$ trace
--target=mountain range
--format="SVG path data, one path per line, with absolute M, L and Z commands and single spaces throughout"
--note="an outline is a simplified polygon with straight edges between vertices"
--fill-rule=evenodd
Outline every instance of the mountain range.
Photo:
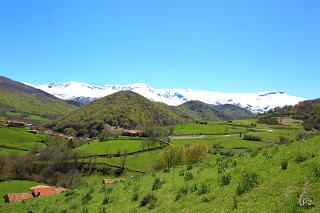
M 93 101 L 114 93 L 121 91 L 131 91 L 139 94 L 153 101 L 160 102 L 173 106 L 177 106 L 192 100 L 196 100 L 213 105 L 222 105 L 226 104 L 238 106 L 248 110 L 254 113 L 262 113 L 274 108 L 289 105 L 294 105 L 305 100 L 305 98 L 293 96 L 281 91 L 270 91 L 251 93 L 228 93 L 187 89 L 156 89 L 142 83 L 138 83 L 127 85 L 114 85 L 98 86 L 86 83 L 72 81 L 64 83 L 49 83 L 41 85 L 27 84 L 29 85 L 42 90 L 54 96 L 64 100 L 70 100 L 78 102 L 82 104 L 87 104 Z

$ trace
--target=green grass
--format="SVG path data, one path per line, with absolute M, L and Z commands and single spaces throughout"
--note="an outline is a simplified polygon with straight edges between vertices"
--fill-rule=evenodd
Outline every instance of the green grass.
M 19 180 L 11 180 L 13 181 L 0 182 L 0 195 L 1 199 L 0 204 L 0 211 L 4 204 L 4 199 L 2 199 L 6 194 L 11 193 L 18 193 L 29 192 L 29 188 L 33 187 L 34 186 L 39 185 L 41 184 L 33 181 Z
M 174 135 L 224 135 L 237 133 L 246 131 L 249 129 L 245 127 L 232 126 L 225 122 L 211 122 L 207 124 L 200 124 L 194 123 L 182 124 L 176 125 L 176 126 L 174 130 Z
M 34 134 L 27 132 L 28 128 L 12 128 L 0 127 L 0 146 L 1 146 L 5 148 L 10 148 L 10 147 L 18 149 L 24 149 L 28 150 L 32 148 L 33 146 L 37 144 L 41 147 L 44 147 L 45 145 L 41 143 L 38 142 L 42 140 L 43 140 L 45 136 L 41 134 Z
M 193 175 L 193 179 L 185 181 L 183 176 L 179 176 L 180 170 L 186 170 L 185 166 L 175 168 L 168 173 L 159 171 L 153 175 L 140 176 L 138 179 L 128 178 L 125 182 L 112 186 L 113 190 L 107 194 L 113 197 L 113 202 L 104 205 L 103 201 L 105 197 L 105 193 L 102 189 L 101 180 L 94 185 L 74 190 L 75 195 L 69 199 L 63 194 L 57 196 L 40 198 L 18 203 L 6 204 L 2 207 L 2 212 L 24 212 L 31 208 L 40 212 L 51 209 L 54 212 L 60 212 L 64 210 L 68 212 L 72 211 L 81 212 L 85 208 L 89 209 L 93 212 L 99 212 L 105 207 L 107 211 L 118 212 L 148 212 L 148 205 L 145 207 L 139 207 L 141 201 L 144 196 L 152 191 L 151 189 L 156 176 L 165 182 L 160 189 L 152 192 L 158 196 L 158 201 L 154 207 L 153 212 L 210 212 L 214 209 L 215 212 L 300 212 L 320 212 L 320 182 L 313 174 L 312 167 L 320 164 L 320 137 L 310 139 L 306 142 L 297 142 L 287 145 L 281 145 L 277 148 L 273 147 L 260 151 L 257 156 L 253 157 L 246 155 L 229 158 L 228 162 L 237 161 L 236 167 L 229 163 L 223 174 L 217 174 L 216 161 L 205 162 L 195 166 L 190 171 Z M 237 209 L 233 209 L 234 205 L 234 197 L 238 184 L 241 180 L 242 176 L 247 173 L 253 173 L 257 175 L 258 184 L 252 189 L 237 197 Z M 309 198 L 314 202 L 315 206 L 309 210 L 296 206 L 298 196 L 305 192 Z M 305 161 L 297 164 L 294 160 L 296 153 L 313 154 Z M 218 180 L 220 176 L 228 173 L 231 177 L 231 181 L 229 185 L 221 186 Z M 85 205 L 81 203 L 82 196 L 91 189 L 92 195 L 92 199 Z M 280 165 L 284 155 L 288 160 L 288 167 L 286 171 L 281 170 Z M 204 190 L 200 193 L 191 191 L 191 188 L 195 183 L 199 188 L 202 183 Z M 182 187 L 186 188 L 180 199 L 176 200 L 176 196 Z M 132 196 L 136 192 L 139 196 L 138 201 L 131 201 Z M 265 155 L 266 152 L 272 153 L 272 157 Z
M 0 147 L 0 156 L 3 155 L 3 156 L 8 155 L 21 155 L 29 153 L 27 152 L 29 151 L 20 150 L 9 148 Z
M 151 152 L 146 152 L 135 155 L 128 156 L 126 160 L 125 167 L 130 169 L 133 170 L 145 172 L 149 172 L 152 171 L 152 167 L 157 156 L 160 151 L 149 151 Z M 115 158 L 97 158 L 97 162 L 100 163 L 104 163 L 115 166 L 121 166 L 121 158 L 113 157 Z
M 50 122 L 51 120 L 47 118 L 43 117 L 39 115 L 29 114 L 31 115 L 23 116 L 22 113 L 16 112 L 6 112 L 6 116 L 7 115 L 15 117 L 20 117 L 27 120 L 35 121 L 46 122 Z
M 43 98 L 42 97 L 29 94 L 22 92 L 18 92 L 10 90 L 1 90 L 0 103 L 9 106 L 13 107 L 17 111 L 22 112 L 26 112 L 34 114 L 42 115 L 46 114 L 51 115 L 63 115 L 71 112 L 77 108 L 76 106 L 72 105 L 60 100 L 55 99 Z
M 264 142 L 246 141 L 237 136 L 231 136 L 229 137 L 209 138 L 188 139 L 181 139 L 173 140 L 172 142 L 173 144 L 183 146 L 191 144 L 197 144 L 199 143 L 208 145 L 208 147 L 212 147 L 215 144 L 220 144 L 222 147 L 232 149 L 238 149 L 243 148 L 241 149 L 251 148 L 253 149 L 261 147 L 268 144 Z
M 75 150 L 83 153 L 86 155 L 96 155 L 113 154 L 117 154 L 118 152 L 123 153 L 126 151 L 129 153 L 138 151 L 143 150 L 143 146 L 145 143 L 145 148 L 147 148 L 147 144 L 146 146 L 147 141 L 145 140 L 108 140 L 110 141 L 103 142 L 97 141 L 89 142 L 81 146 L 76 148 Z M 157 146 L 159 145 L 158 143 Z

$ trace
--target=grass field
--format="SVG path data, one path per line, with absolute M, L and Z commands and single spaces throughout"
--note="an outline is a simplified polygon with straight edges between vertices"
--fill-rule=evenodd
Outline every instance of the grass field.
M 38 142 L 42 140 L 43 140 L 45 136 L 41 134 L 34 134 L 27 132 L 28 128 L 12 128 L 0 127 L 0 145 L 4 148 L 9 148 L 18 149 L 29 150 L 36 144 L 43 148 L 45 145 L 41 143 Z
M 226 122 L 211 122 L 207 124 L 202 124 L 192 123 L 176 125 L 176 126 L 174 130 L 174 135 L 221 135 L 232 134 L 247 131 L 248 129 L 247 127 L 235 126 L 230 125 Z
M 6 112 L 7 115 L 15 117 L 20 117 L 27 120 L 35 121 L 46 122 L 50 122 L 51 120 L 47 118 L 37 115 L 32 114 L 25 116 L 22 115 L 22 113 L 16 112 Z
M 136 178 L 130 178 L 119 184 L 111 186 L 112 190 L 105 190 L 103 185 L 99 182 L 95 185 L 74 190 L 73 194 L 68 196 L 62 194 L 57 196 L 40 198 L 18 203 L 6 204 L 2 207 L 2 212 L 25 212 L 29 210 L 51 212 L 80 212 L 89 210 L 89 212 L 148 212 L 150 207 L 155 212 L 212 212 L 213 208 L 217 212 L 320 212 L 320 181 L 314 172 L 314 168 L 320 168 L 320 136 L 304 142 L 296 142 L 266 149 L 259 152 L 256 156 L 244 155 L 227 159 L 227 168 L 218 175 L 216 161 L 209 161 L 195 166 L 189 171 L 183 166 L 167 172 L 158 172 L 153 175 L 147 175 Z M 235 197 L 236 188 L 241 181 L 241 176 L 249 172 L 257 174 L 257 185 L 252 189 Z M 154 193 L 158 199 L 154 205 L 147 205 L 147 207 L 140 207 L 140 202 L 147 193 Z M 315 205 L 311 209 L 306 209 L 297 205 L 300 194 L 305 194 Z M 218 181 L 219 177 L 227 174 L 231 176 L 230 184 L 221 187 Z M 158 190 L 152 191 L 152 186 L 156 176 L 165 182 Z M 186 182 L 183 176 L 178 175 L 187 171 L 193 173 L 193 178 Z M 280 168 L 281 161 L 285 158 L 288 162 L 288 167 L 285 171 Z M 297 162 L 297 155 L 306 155 L 305 160 Z M 190 191 L 195 184 L 198 189 L 194 192 Z M 136 193 L 137 200 L 131 200 Z M 229 163 L 234 161 L 238 162 L 236 165 Z M 84 198 L 89 192 L 90 198 Z
M 111 154 L 124 153 L 126 150 L 128 154 L 129 153 L 138 151 L 143 150 L 143 147 L 148 148 L 147 145 L 147 141 L 145 140 L 110 140 L 108 141 L 101 142 L 99 141 L 95 141 L 88 143 L 76 148 L 75 150 L 84 153 L 84 155 L 98 155 Z M 156 146 L 159 146 L 159 143 L 157 143 Z

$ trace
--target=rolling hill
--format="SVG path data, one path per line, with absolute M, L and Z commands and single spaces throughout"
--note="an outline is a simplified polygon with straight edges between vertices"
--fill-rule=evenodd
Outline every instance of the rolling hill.
M 52 127 L 57 131 L 73 135 L 82 136 L 86 135 L 90 137 L 94 137 L 103 129 L 105 124 L 126 128 L 138 128 L 142 129 L 152 124 L 164 126 L 185 122 L 187 119 L 175 112 L 174 108 L 162 103 L 153 102 L 142 96 L 136 93 L 128 91 L 121 91 L 98 100 L 88 105 L 83 106 L 73 113 L 63 117 L 54 123 Z
M 0 112 L 5 113 L 11 111 L 23 113 L 27 113 L 39 115 L 45 115 L 49 117 L 54 117 L 68 113 L 76 109 L 76 106 L 65 101 L 55 97 L 43 91 L 21 83 L 10 79 L 5 77 L 0 76 Z
M 227 104 L 223 105 L 211 105 L 198 101 L 189 101 L 176 107 L 177 111 L 182 114 L 187 115 L 195 120 L 202 121 L 226 120 L 244 119 L 249 117 L 253 115 L 252 114 L 251 112 L 247 110 L 237 106 Z

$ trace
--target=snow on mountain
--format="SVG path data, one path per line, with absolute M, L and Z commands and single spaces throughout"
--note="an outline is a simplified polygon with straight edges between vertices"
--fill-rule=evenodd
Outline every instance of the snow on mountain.
M 42 85 L 37 85 L 27 84 L 42 90 L 64 100 L 72 100 L 86 104 L 100 98 L 123 90 L 127 90 L 135 92 L 151 100 L 165 103 L 169 105 L 176 106 L 191 100 L 198 100 L 208 104 L 220 105 L 221 104 L 233 104 L 247 109 L 255 113 L 264 112 L 273 108 L 288 105 L 294 105 L 301 101 L 305 100 L 304 98 L 292 96 L 280 91 L 272 91 L 252 93 L 228 93 L 205 91 L 186 89 L 155 89 L 143 83 L 137 83 L 129 85 L 115 85 L 97 86 L 85 83 L 71 81 L 66 83 L 50 83 Z

